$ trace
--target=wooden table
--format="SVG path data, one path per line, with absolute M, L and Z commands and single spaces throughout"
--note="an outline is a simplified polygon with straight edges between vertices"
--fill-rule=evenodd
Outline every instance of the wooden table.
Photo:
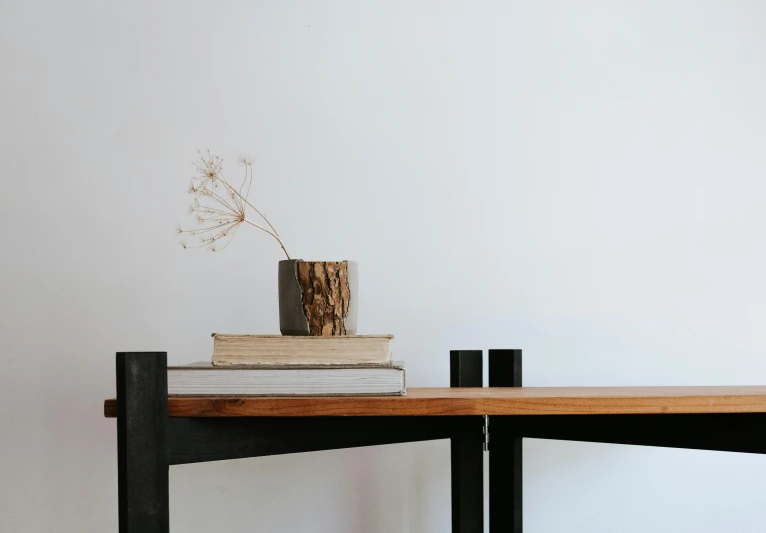
M 351 397 L 277 398 L 235 397 L 167 397 L 166 353 L 117 353 L 117 398 L 104 401 L 104 416 L 117 418 L 118 435 L 119 525 L 121 533 L 168 533 L 168 465 L 449 438 L 451 445 L 453 533 L 483 532 L 483 452 L 489 450 L 489 523 L 491 532 L 522 532 L 522 437 L 758 453 L 766 453 L 766 387 L 649 387 L 521 388 L 521 350 L 489 350 L 489 388 L 482 388 L 482 351 L 451 351 L 450 388 L 412 388 L 405 397 Z

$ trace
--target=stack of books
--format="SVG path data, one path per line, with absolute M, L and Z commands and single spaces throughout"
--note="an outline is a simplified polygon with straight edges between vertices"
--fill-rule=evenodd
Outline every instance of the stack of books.
M 168 391 L 171 396 L 203 396 L 207 395 L 252 396 L 279 396 L 402 395 L 406 394 L 404 363 L 393 361 L 391 351 L 392 335 L 366 335 L 323 337 L 264 335 L 241 335 L 213 334 L 214 346 L 212 361 L 168 368 Z

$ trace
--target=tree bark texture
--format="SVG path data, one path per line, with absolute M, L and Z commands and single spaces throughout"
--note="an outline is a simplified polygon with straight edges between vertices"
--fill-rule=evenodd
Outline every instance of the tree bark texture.
M 309 326 L 309 334 L 313 336 L 333 336 L 346 334 L 345 319 L 348 313 L 350 297 L 350 290 L 348 276 L 348 261 L 334 262 L 316 262 L 306 261 L 297 263 L 298 281 L 302 291 L 303 307 Z

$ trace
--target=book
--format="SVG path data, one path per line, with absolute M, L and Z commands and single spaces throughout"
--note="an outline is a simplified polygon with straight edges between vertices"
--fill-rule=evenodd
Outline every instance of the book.
M 213 334 L 214 344 L 212 362 L 214 366 L 237 365 L 345 365 L 374 363 L 392 365 L 391 346 L 393 335 L 361 335 L 324 337 L 302 336 L 256 335 Z
M 210 363 L 194 363 L 189 365 L 168 367 L 168 395 L 173 396 L 281 396 L 402 395 L 406 394 L 404 362 L 394 362 L 390 365 L 370 364 L 338 365 L 272 365 L 268 366 L 232 365 L 215 367 Z

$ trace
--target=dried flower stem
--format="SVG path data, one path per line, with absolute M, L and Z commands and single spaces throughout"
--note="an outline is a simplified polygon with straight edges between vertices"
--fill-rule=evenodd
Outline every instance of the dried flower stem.
M 249 220 L 250 219 L 244 219 L 244 221 L 253 226 L 264 231 L 270 235 L 271 235 L 277 240 L 285 254 L 288 259 L 291 258 L 284 244 L 281 239 L 276 232 L 275 229 L 273 233 L 262 226 Z M 269 223 L 269 226 L 273 228 Z
M 190 214 L 196 214 L 196 220 L 201 227 L 186 230 L 180 227 L 176 228 L 177 233 L 199 237 L 200 244 L 196 246 L 189 246 L 182 240 L 181 245 L 185 248 L 207 247 L 211 251 L 221 250 L 228 246 L 242 223 L 246 223 L 268 234 L 278 242 L 289 260 L 290 256 L 276 229 L 262 212 L 255 207 L 248 199 L 253 179 L 252 162 L 244 157 L 240 159 L 245 168 L 245 175 L 239 189 L 232 186 L 223 175 L 223 159 L 207 152 L 204 154 L 200 153 L 200 158 L 195 164 L 197 175 L 193 178 L 188 191 L 194 197 L 189 209 Z M 248 218 L 247 213 L 249 207 L 267 224 L 265 226 Z

